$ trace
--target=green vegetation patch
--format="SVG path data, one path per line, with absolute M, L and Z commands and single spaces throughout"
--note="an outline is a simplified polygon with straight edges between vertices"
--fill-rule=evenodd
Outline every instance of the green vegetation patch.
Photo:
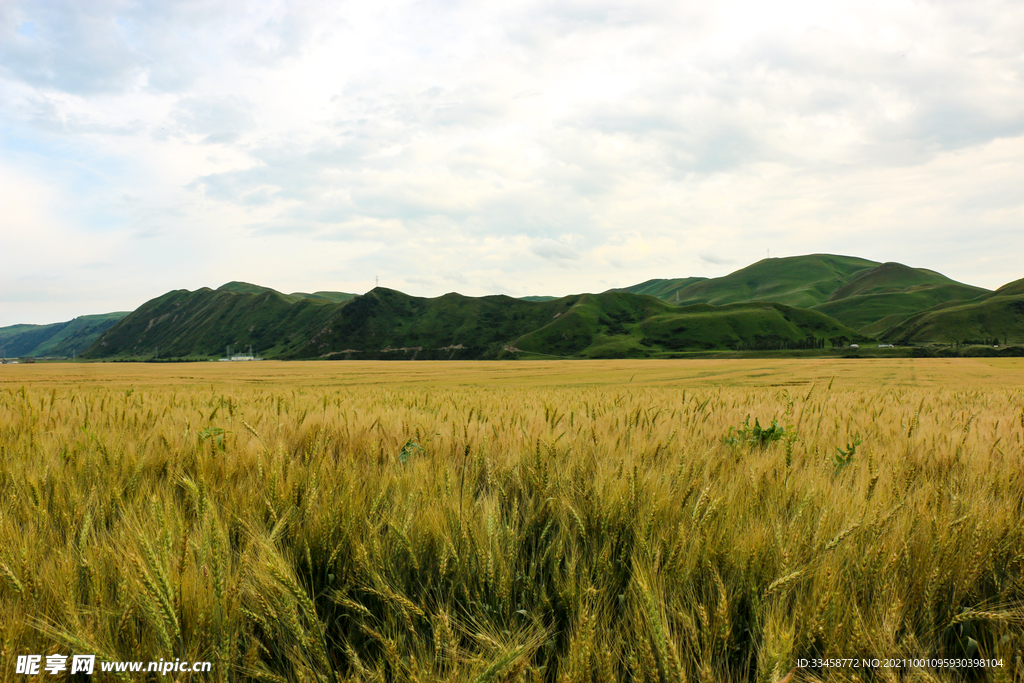
M 723 306 L 697 305 L 652 317 L 641 326 L 645 344 L 671 350 L 698 349 L 769 350 L 774 349 L 810 349 L 842 344 L 863 338 L 856 331 L 821 313 L 772 303 L 746 303 Z
M 48 357 L 67 358 L 81 354 L 91 346 L 99 336 L 129 314 L 125 312 L 115 312 L 106 314 L 81 316 L 70 321 L 45 325 L 18 325 L 0 328 L 0 343 L 7 357 Z
M 855 274 L 875 268 L 879 263 L 859 258 L 821 254 L 794 257 L 765 259 L 723 277 L 710 279 L 687 286 L 679 292 L 679 303 L 702 303 L 723 304 L 756 301 L 768 301 L 806 308 L 823 303 Z

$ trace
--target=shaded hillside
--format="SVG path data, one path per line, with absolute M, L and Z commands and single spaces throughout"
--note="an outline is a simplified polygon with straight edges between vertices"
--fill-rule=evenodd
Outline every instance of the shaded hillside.
M 703 277 L 687 277 L 685 278 L 659 279 L 652 279 L 632 286 L 610 290 L 614 292 L 625 292 L 650 295 L 665 301 L 675 302 L 677 296 L 680 291 L 693 284 L 708 280 Z
M 503 347 L 526 331 L 539 328 L 571 307 L 573 296 L 545 302 L 532 302 L 501 295 L 474 298 L 452 293 L 435 298 L 414 297 L 394 290 L 379 287 L 355 299 L 336 314 L 323 329 L 310 336 L 307 342 L 285 356 L 295 358 L 329 357 L 384 358 L 469 358 L 492 357 L 501 353 Z
M 80 354 L 90 347 L 100 335 L 128 315 L 126 311 L 105 314 L 80 316 L 70 321 L 45 325 L 17 325 L 0 328 L 0 344 L 6 357 L 50 357 L 67 358 Z
M 298 298 L 246 283 L 229 283 L 216 290 L 205 288 L 194 291 L 176 290 L 145 303 L 106 332 L 82 356 L 86 358 L 209 357 L 223 354 L 229 345 L 240 351 L 251 346 L 257 353 L 272 356 L 288 352 L 303 343 L 343 305 L 315 297 Z
M 859 258 L 822 254 L 763 260 L 723 277 L 710 279 L 692 278 L 651 280 L 614 291 L 626 291 L 649 294 L 678 305 L 690 305 L 698 303 L 724 304 L 764 301 L 817 310 L 868 336 L 877 335 L 914 314 L 947 302 L 963 302 L 988 294 L 989 290 L 956 282 L 937 272 L 890 262 L 882 264 Z
M 855 331 L 822 314 L 774 304 L 745 304 L 721 307 L 707 305 L 682 309 L 649 296 L 621 292 L 575 295 L 547 302 L 529 302 L 501 296 L 474 298 L 453 294 L 428 300 L 378 288 L 341 310 L 325 330 L 292 357 L 399 358 L 493 358 L 522 353 L 539 356 L 608 358 L 657 356 L 684 350 L 820 348 L 831 338 L 847 340 L 859 337 Z
M 473 359 L 508 357 L 660 357 L 693 351 L 814 349 L 879 338 L 902 344 L 995 339 L 1024 342 L 1024 280 L 1008 284 L 994 292 L 960 283 L 930 270 L 843 256 L 816 254 L 798 257 L 766 259 L 721 278 L 654 279 L 618 290 L 561 297 L 464 296 L 454 293 L 434 298 L 415 297 L 381 287 L 361 296 L 327 291 L 285 294 L 250 283 L 230 282 L 217 290 L 175 291 L 148 302 L 102 334 L 82 357 L 132 359 L 221 356 L 229 345 L 240 351 L 251 347 L 266 358 Z
M 999 343 L 1024 344 L 1024 280 L 1019 280 L 1008 284 L 989 294 L 967 302 L 947 302 L 912 316 L 885 331 L 880 337 L 898 344 L 970 342 L 998 339 Z
M 319 300 L 334 303 L 343 303 L 353 299 L 357 296 L 351 293 L 328 291 L 319 291 L 311 293 L 295 292 L 287 296 L 296 299 L 308 299 Z
M 527 301 L 504 296 L 467 297 L 454 293 L 435 298 L 415 297 L 381 287 L 341 304 L 284 295 L 272 290 L 233 283 L 218 290 L 174 291 L 147 303 L 102 335 L 84 356 L 91 358 L 211 357 L 221 355 L 229 344 L 240 350 L 250 346 L 267 358 L 464 359 L 533 356 L 578 357 L 641 357 L 665 355 L 687 350 L 821 348 L 828 339 L 854 339 L 857 333 L 821 313 L 765 303 L 680 308 L 650 296 L 620 292 L 574 295 L 548 301 Z
M 313 293 L 297 292 L 289 294 L 283 294 L 272 289 L 261 286 L 243 282 L 233 281 L 222 286 L 217 290 L 241 294 L 258 294 L 271 292 L 282 296 L 291 301 L 298 301 L 304 299 L 310 299 L 333 303 L 342 303 L 352 299 L 357 295 L 349 293 L 329 291 L 318 291 Z
M 689 285 L 679 292 L 679 304 L 709 303 L 718 305 L 754 301 L 767 301 L 807 308 L 823 303 L 856 274 L 877 267 L 879 263 L 859 258 L 821 254 L 794 257 L 765 259 L 723 277 L 709 279 Z
M 864 339 L 859 333 L 827 315 L 812 310 L 796 308 L 776 303 L 749 302 L 722 306 L 700 304 L 673 310 L 669 313 L 653 317 L 641 326 L 645 343 L 669 350 L 694 349 L 723 349 L 754 350 L 820 348 Z
M 993 292 L 990 296 L 1005 296 L 1024 295 L 1024 279 L 1019 279 L 1002 286 Z
M 910 267 L 897 263 L 885 263 L 871 270 L 858 273 L 845 284 L 833 292 L 828 301 L 812 308 L 829 315 L 854 328 L 866 333 L 879 332 L 877 327 L 866 327 L 884 319 L 888 322 L 883 329 L 900 322 L 910 316 L 942 303 L 971 300 L 992 293 L 988 290 L 957 282 L 934 271 Z
M 924 288 L 952 284 L 959 284 L 947 277 L 931 270 L 911 267 L 895 262 L 886 262 L 872 269 L 857 273 L 829 297 L 829 302 L 856 296 L 907 291 L 912 288 Z M 979 288 L 971 288 L 983 293 L 989 291 Z
M 606 292 L 601 294 L 585 294 L 563 299 L 564 308 L 542 321 L 542 326 L 524 333 L 511 343 L 514 348 L 534 354 L 571 357 L 578 356 L 599 358 L 618 357 L 640 357 L 650 355 L 663 349 L 657 346 L 644 344 L 640 325 L 651 318 L 675 310 L 672 306 L 653 297 L 622 292 Z

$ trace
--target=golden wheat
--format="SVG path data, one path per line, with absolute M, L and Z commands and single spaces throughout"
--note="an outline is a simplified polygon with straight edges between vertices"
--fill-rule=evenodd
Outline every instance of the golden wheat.
M 243 369 L 201 364 L 166 366 L 27 366 L 0 378 L 0 623 L 6 663 L 16 655 L 65 651 L 122 660 L 183 659 L 214 662 L 216 680 L 480 681 L 743 680 L 849 680 L 850 671 L 793 668 L 799 658 L 1002 658 L 1003 668 L 981 673 L 995 680 L 1020 680 L 1024 597 L 1024 439 L 1022 363 L 903 360 L 878 363 L 737 361 L 680 363 L 478 364 L 275 364 Z M 763 444 L 722 440 L 749 417 L 784 426 L 784 437 Z M 908 672 L 911 679 L 947 680 L 958 673 L 925 667 Z

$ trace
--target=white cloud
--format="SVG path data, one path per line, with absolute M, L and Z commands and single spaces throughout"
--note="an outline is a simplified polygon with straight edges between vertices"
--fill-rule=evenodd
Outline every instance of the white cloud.
M 2 264 L 6 300 L 34 300 L 32 306 L 0 307 L 0 325 L 134 306 L 166 290 L 243 279 L 285 290 L 368 290 L 376 278 L 417 295 L 438 295 L 456 285 L 462 293 L 559 294 L 621 286 L 659 276 L 718 275 L 762 257 L 815 252 L 845 253 L 927 267 L 990 288 L 1024 275 L 1013 256 L 1024 249 L 1024 200 L 1018 191 L 1024 168 L 1024 6 L 1008 0 L 971 2 L 724 2 L 693 9 L 669 1 L 487 3 L 449 1 L 358 3 L 304 1 L 132 3 L 127 0 L 14 0 L 0 5 L 0 191 L 18 201 L 0 220 L 0 238 L 22 251 Z

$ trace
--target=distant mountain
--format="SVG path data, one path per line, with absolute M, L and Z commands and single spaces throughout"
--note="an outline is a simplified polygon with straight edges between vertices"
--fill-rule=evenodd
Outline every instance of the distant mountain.
M 877 339 L 906 344 L 1000 338 L 1024 342 L 1024 279 L 1007 285 L 994 292 L 957 282 L 935 271 L 845 256 L 814 254 L 805 256 L 766 259 L 719 278 L 656 279 L 598 294 L 582 294 L 560 297 L 531 296 L 517 299 L 505 296 L 468 297 L 453 293 L 434 298 L 416 297 L 381 287 L 360 296 L 339 292 L 283 293 L 257 285 L 233 281 L 215 290 L 175 290 L 146 303 L 102 333 L 82 357 L 124 359 L 217 357 L 230 346 L 239 351 L 250 348 L 266 358 L 359 358 L 474 359 L 512 357 L 662 357 L 707 350 L 811 349 Z
M 709 279 L 694 283 L 680 290 L 677 301 L 682 305 L 698 303 L 725 304 L 758 301 L 775 302 L 797 307 L 809 308 L 827 301 L 832 294 L 857 274 L 878 267 L 879 263 L 859 258 L 822 254 L 764 259 L 723 277 Z
M 468 297 L 453 293 L 432 299 L 415 297 L 379 287 L 342 308 L 324 329 L 290 357 L 407 358 L 494 358 L 524 353 L 539 356 L 608 358 L 657 356 L 674 351 L 749 348 L 816 348 L 828 340 L 861 338 L 855 331 L 822 314 L 773 305 L 675 307 L 650 296 L 619 292 L 573 295 L 541 303 L 500 296 Z
M 883 320 L 889 321 L 884 329 L 916 313 L 942 303 L 957 301 L 966 301 L 991 293 L 988 290 L 954 281 L 934 271 L 910 267 L 896 263 L 885 263 L 871 270 L 858 273 L 845 284 L 834 292 L 825 303 L 817 305 L 814 309 L 832 316 L 850 326 L 868 333 L 881 331 L 876 326 L 868 327 Z
M 1009 283 L 999 288 L 992 293 L 992 296 L 1007 296 L 1024 295 L 1024 279 L 1020 279 Z
M 670 348 L 704 348 L 769 349 L 816 348 L 814 342 L 834 341 L 841 345 L 851 341 L 862 341 L 866 338 L 838 321 L 814 310 L 797 308 L 771 302 L 746 302 L 719 306 L 700 304 L 680 308 L 646 322 L 644 328 L 647 338 Z
M 225 352 L 229 345 L 239 352 L 251 346 L 256 352 L 269 356 L 284 354 L 307 342 L 307 331 L 319 329 L 345 302 L 338 303 L 330 299 L 348 296 L 350 302 L 354 296 L 331 293 L 326 296 L 302 295 L 286 295 L 271 289 L 245 283 L 231 282 L 215 290 L 204 288 L 195 291 L 175 290 L 144 304 L 98 338 L 82 357 L 90 358 L 131 357 L 209 357 Z
M 910 267 L 897 263 L 878 263 L 858 258 L 823 254 L 763 260 L 723 277 L 710 279 L 688 278 L 669 280 L 651 280 L 619 290 L 650 294 L 664 300 L 681 304 L 706 303 L 718 304 L 766 301 L 813 309 L 828 315 L 868 336 L 875 336 L 910 316 L 944 302 L 969 300 L 987 294 L 989 290 L 956 282 L 934 271 Z
M 105 331 L 126 316 L 129 312 L 115 312 L 106 314 L 80 316 L 70 321 L 43 325 L 33 325 L 23 324 L 0 328 L 0 345 L 3 355 L 9 358 L 26 357 L 46 357 L 67 358 L 83 353 Z
M 909 317 L 888 329 L 880 337 L 895 343 L 908 344 L 962 342 L 976 342 L 989 343 L 985 340 L 998 339 L 998 343 L 1024 344 L 1024 279 L 1009 283 L 998 289 L 966 302 L 955 301 L 943 303 Z
M 678 292 L 695 283 L 708 280 L 703 277 L 687 277 L 685 278 L 661 279 L 652 279 L 638 284 L 623 288 L 618 288 L 608 291 L 625 292 L 654 296 L 665 301 L 675 302 Z
M 352 300 L 357 295 L 349 293 L 329 291 L 318 291 L 310 294 L 299 292 L 293 293 L 288 296 L 294 299 L 308 299 L 326 301 L 334 303 L 341 303 Z
M 219 287 L 217 291 L 222 291 L 241 294 L 258 294 L 271 292 L 291 301 L 298 301 L 304 299 L 309 299 L 337 303 L 348 301 L 354 298 L 356 294 L 330 291 L 320 291 L 312 293 L 297 292 L 289 294 L 283 294 L 272 289 L 244 282 L 233 281 Z
M 687 350 L 819 348 L 829 343 L 861 338 L 854 330 L 822 314 L 775 304 L 677 307 L 650 296 L 621 292 L 574 295 L 548 301 L 526 301 L 505 296 L 468 297 L 453 293 L 435 298 L 415 297 L 381 287 L 340 304 L 292 297 L 254 286 L 239 287 L 233 283 L 217 290 L 175 291 L 148 302 L 101 336 L 85 355 L 89 358 L 150 358 L 158 353 L 162 357 L 208 357 L 218 355 L 229 344 L 244 350 L 250 345 L 266 358 L 473 359 L 508 357 L 638 357 L 661 356 Z

